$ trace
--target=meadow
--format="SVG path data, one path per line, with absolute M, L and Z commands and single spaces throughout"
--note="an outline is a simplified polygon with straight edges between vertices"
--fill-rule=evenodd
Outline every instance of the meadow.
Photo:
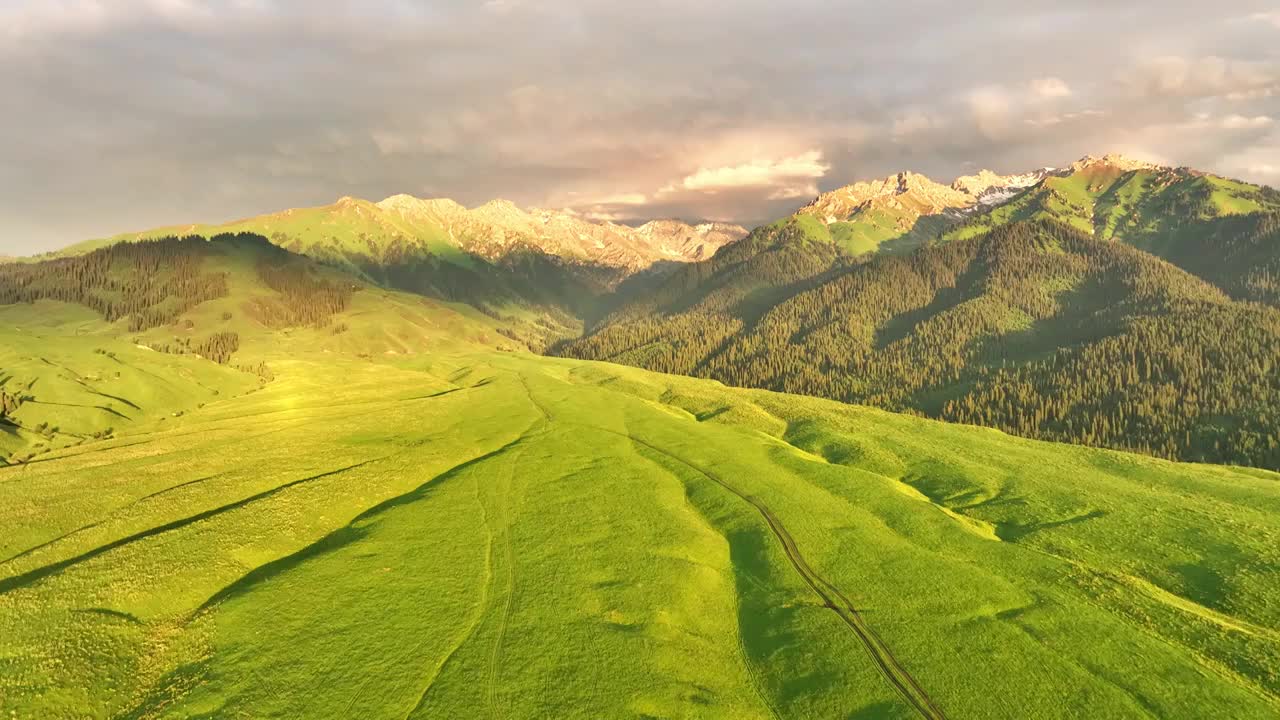
M 429 353 L 364 356 L 320 350 L 272 356 L 275 381 L 119 429 L 112 438 L 58 448 L 0 474 L 0 718 L 538 718 L 856 718 L 1277 717 L 1280 694 L 1280 476 L 1265 471 L 1173 463 L 1121 453 L 1025 440 L 982 429 L 600 363 L 443 346 Z

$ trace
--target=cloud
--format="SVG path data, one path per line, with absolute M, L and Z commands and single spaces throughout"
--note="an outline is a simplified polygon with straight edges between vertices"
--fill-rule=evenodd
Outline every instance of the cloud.
M 1052 99 L 1070 97 L 1073 93 L 1069 85 L 1061 79 L 1056 77 L 1044 77 L 1034 79 L 1030 85 L 1032 93 L 1039 98 Z
M 1260 115 L 1251 117 L 1247 117 L 1239 115 L 1231 115 L 1222 119 L 1221 126 L 1226 129 L 1236 130 L 1241 129 L 1256 129 L 1270 127 L 1274 122 L 1272 117 Z
M 1255 13 L 1249 16 L 1252 20 L 1265 23 L 1270 25 L 1277 29 L 1280 29 L 1280 11 L 1272 11 L 1268 12 L 1263 12 Z
M 768 205 L 815 197 L 819 192 L 817 182 L 831 169 L 817 149 L 780 157 L 759 157 L 729 165 L 702 166 L 677 179 L 666 182 L 652 192 L 626 192 L 598 195 L 570 192 L 559 198 L 556 202 L 591 218 L 614 221 L 639 220 L 665 216 L 735 221 L 741 218 L 722 209 L 748 203 Z M 711 154 L 720 156 L 736 143 L 729 141 Z
M 981 133 L 990 139 L 998 139 L 1005 135 L 1011 123 L 1013 111 L 1013 100 L 1008 92 L 1002 87 L 993 85 L 979 88 L 971 92 L 968 97 L 968 103 L 971 115 Z
M 671 193 L 683 190 L 699 192 L 714 193 L 729 189 L 754 188 L 764 188 L 783 193 L 814 187 L 814 181 L 825 176 L 831 166 L 823 162 L 821 150 L 811 150 L 800 155 L 777 159 L 755 159 L 738 165 L 699 169 L 678 182 L 663 188 L 662 193 Z M 775 197 L 794 197 L 798 195 L 775 195 Z
M 581 207 L 626 206 L 642 206 L 650 203 L 650 196 L 640 192 L 623 192 L 584 199 L 574 199 L 572 204 Z
M 1274 0 L 1233 0 L 1231 14 L 1197 0 L 936 3 L 924 14 L 910 4 L 841 0 L 703 2 L 592 0 L 431 0 L 0 0 L 0 96 L 5 97 L 5 132 L 0 134 L 0 255 L 30 252 L 129 229 L 235 218 L 283 208 L 327 203 L 342 195 L 378 198 L 401 192 L 447 196 L 471 206 L 499 196 L 527 206 L 575 207 L 629 220 L 668 216 L 762 222 L 789 212 L 815 192 L 909 168 L 944 180 L 986 166 L 1009 173 L 1113 150 L 1142 149 L 1175 162 L 1272 182 L 1275 176 L 1254 169 L 1278 166 L 1274 103 L 1280 95 L 1280 43 L 1275 43 Z
M 1215 55 L 1198 57 L 1160 56 L 1144 60 L 1126 76 L 1125 81 L 1135 92 L 1148 96 L 1201 97 L 1238 96 L 1267 91 L 1280 84 L 1280 66 L 1277 62 L 1230 59 Z
M 909 142 L 920 136 L 930 134 L 945 127 L 946 120 L 935 114 L 918 109 L 912 109 L 905 114 L 893 119 L 890 131 L 893 140 L 898 143 Z

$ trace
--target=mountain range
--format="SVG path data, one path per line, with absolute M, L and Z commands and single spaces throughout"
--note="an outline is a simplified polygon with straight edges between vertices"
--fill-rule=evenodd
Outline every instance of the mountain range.
M 375 265 L 390 266 L 412 257 L 432 257 L 466 266 L 476 257 L 496 264 L 522 253 L 535 252 L 572 264 L 614 269 L 623 275 L 643 271 L 658 263 L 695 261 L 712 256 L 721 246 L 746 236 L 747 230 L 737 225 L 711 222 L 692 224 L 676 220 L 655 220 L 636 227 L 590 220 L 571 210 L 523 209 L 506 200 L 494 200 L 469 209 L 448 198 L 423 199 L 401 193 L 376 202 L 345 196 L 329 206 L 296 209 L 215 225 L 184 225 L 118 235 L 73 246 L 62 252 L 76 252 L 118 242 L 163 237 L 251 232 L 264 235 L 283 248 L 359 271 Z
M 380 285 L 450 301 L 462 301 L 516 324 L 532 308 L 542 324 L 525 324 L 522 332 L 533 346 L 542 347 L 553 338 L 580 332 L 582 317 L 598 317 L 624 280 L 641 287 L 673 266 L 710 257 L 721 247 L 746 235 L 746 229 L 730 224 L 709 222 L 692 224 L 676 220 L 655 220 L 636 227 L 590 220 L 568 210 L 522 209 L 507 200 L 495 200 L 469 209 L 450 199 L 423 199 L 401 194 L 375 202 L 345 196 L 330 206 L 300 208 L 214 225 L 185 225 L 117 235 L 74 245 L 54 255 L 77 254 L 122 242 L 171 237 L 251 233 L 267 238 L 274 244 Z
M 943 184 L 909 171 L 823 193 L 789 216 L 750 231 L 731 224 L 655 221 L 636 227 L 589 220 L 571 211 L 526 210 L 500 199 L 469 209 L 453 201 L 397 195 L 376 203 L 348 197 L 323 207 L 290 210 L 224 224 L 170 227 L 83 243 L 56 254 L 53 263 L 71 262 L 130 242 L 181 237 L 253 238 L 313 263 L 340 284 L 400 291 L 479 311 L 494 338 L 535 350 L 718 379 L 731 384 L 808 394 L 994 427 L 1032 437 L 1140 451 L 1172 458 L 1280 467 L 1280 396 L 1271 359 L 1280 353 L 1280 192 L 1189 169 L 1163 167 L 1111 154 L 1013 175 L 982 171 Z M 130 325 L 165 326 L 184 317 L 151 286 L 141 285 Z M 62 298 L 66 289 L 36 292 L 30 263 L 8 264 L 7 279 L 26 288 L 20 299 Z M 99 292 L 129 293 L 124 287 L 84 290 L 80 301 L 102 310 Z

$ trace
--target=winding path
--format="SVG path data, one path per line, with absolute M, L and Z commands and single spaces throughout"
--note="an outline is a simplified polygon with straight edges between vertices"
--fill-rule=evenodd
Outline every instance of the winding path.
M 933 700 L 895 657 L 888 646 L 868 624 L 845 594 L 815 571 L 807 562 L 789 532 L 769 507 L 757 498 L 741 491 L 713 473 L 669 452 L 633 436 L 627 436 L 631 441 L 693 470 L 749 504 L 762 516 L 770 530 L 780 543 L 791 565 L 809 587 L 823 602 L 824 606 L 834 612 L 856 635 L 883 676 L 905 701 L 927 720 L 945 720 L 945 715 Z

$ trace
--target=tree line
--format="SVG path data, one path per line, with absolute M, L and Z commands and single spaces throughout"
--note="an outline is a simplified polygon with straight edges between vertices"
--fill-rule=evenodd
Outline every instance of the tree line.
M 167 238 L 156 241 L 114 244 L 83 255 L 54 259 L 36 263 L 12 263 L 0 265 L 0 304 L 32 303 L 42 299 L 80 304 L 97 312 L 110 323 L 127 318 L 129 332 L 137 332 L 173 323 L 184 313 L 201 303 L 226 296 L 228 292 L 226 272 L 202 273 L 208 243 L 203 238 Z
M 170 342 L 151 342 L 146 346 L 156 351 L 170 354 L 183 355 L 194 354 L 218 364 L 228 364 L 235 352 L 239 349 L 240 339 L 238 333 L 230 331 L 218 331 L 201 340 L 194 340 L 189 337 L 176 337 Z M 143 344 L 138 339 L 137 344 Z
M 333 316 L 348 309 L 354 294 L 360 288 L 355 283 L 329 280 L 319 276 L 310 262 L 281 250 L 260 258 L 256 272 L 265 285 L 280 294 L 277 302 L 259 303 L 254 315 L 267 326 L 275 329 L 300 326 L 324 327 L 330 323 Z

